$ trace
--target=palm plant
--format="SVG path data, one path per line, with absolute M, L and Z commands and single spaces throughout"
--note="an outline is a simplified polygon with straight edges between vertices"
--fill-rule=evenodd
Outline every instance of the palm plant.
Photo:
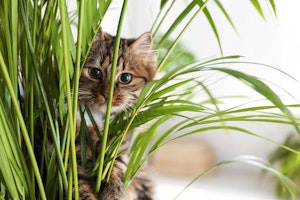
M 77 1 L 77 10 L 76 17 L 67 12 L 66 0 L 28 0 L 24 1 L 12 0 L 2 0 L 0 4 L 0 115 L 0 195 L 14 199 L 64 199 L 64 197 L 78 199 L 78 185 L 75 140 L 78 86 L 80 72 L 92 41 L 112 1 L 101 0 L 89 1 Z M 204 61 L 195 61 L 169 65 L 180 58 L 181 52 L 175 52 L 178 56 L 170 57 L 184 33 L 200 13 L 207 19 L 219 44 L 221 50 L 221 37 L 213 19 L 213 14 L 206 6 L 211 3 L 215 3 L 234 30 L 234 24 L 220 0 L 209 1 L 195 0 L 187 2 L 185 9 L 180 13 L 162 37 L 158 37 L 162 22 L 176 2 L 162 0 L 160 9 L 152 30 L 158 49 L 171 40 L 167 50 L 159 61 L 158 70 L 162 72 L 162 77 L 149 83 L 142 92 L 134 108 L 120 116 L 110 123 L 111 94 L 108 100 L 108 107 L 102 139 L 101 152 L 95 162 L 95 176 L 97 176 L 97 189 L 100 189 L 101 182 L 108 181 L 112 165 L 118 154 L 121 142 L 129 130 L 149 122 L 153 123 L 149 128 L 135 138 L 128 169 L 125 175 L 125 186 L 128 186 L 135 175 L 148 158 L 160 147 L 169 141 L 190 135 L 216 129 L 233 130 L 263 138 L 257 134 L 236 126 L 227 125 L 226 122 L 239 121 L 249 121 L 290 124 L 298 131 L 299 121 L 270 87 L 257 77 L 235 70 L 228 65 L 242 65 L 249 64 L 238 60 L 239 56 L 225 56 Z M 215 98 L 211 89 L 212 73 L 221 73 L 235 78 L 263 96 L 270 104 L 263 106 L 251 106 L 251 104 L 243 104 L 223 109 L 219 106 L 223 98 Z M 292 183 L 270 166 L 260 160 L 251 158 L 235 160 L 257 165 L 269 170 L 278 176 L 292 195 L 296 194 Z M 128 0 L 124 0 L 117 30 L 114 55 L 117 55 L 123 20 Z M 43 140 L 42 160 L 37 162 L 34 152 L 34 137 L 37 133 Z M 156 134 L 158 127 L 168 120 L 175 118 L 179 122 L 158 135 Z M 183 20 L 187 20 L 181 31 L 173 41 L 170 36 Z M 265 17 L 258 0 L 251 0 L 259 15 Z M 71 26 L 75 18 L 77 22 L 77 37 L 74 41 Z M 48 133 L 54 144 L 54 150 L 50 154 L 47 139 Z M 112 77 L 114 76 L 117 56 L 114 56 L 112 67 Z M 275 2 L 268 0 L 273 12 L 276 13 Z M 297 154 L 298 151 L 283 145 L 279 146 Z M 113 135 L 114 139 L 107 144 L 107 134 Z M 192 98 L 201 92 L 204 98 Z M 232 162 L 224 161 L 216 166 Z M 43 182 L 41 174 L 46 174 Z M 276 108 L 280 113 L 272 112 Z M 112 85 L 109 94 L 113 93 Z
M 285 149 L 279 148 L 277 148 L 271 153 L 270 158 L 270 162 L 278 165 L 278 169 L 281 173 L 285 175 L 295 182 L 298 186 L 300 185 L 299 172 L 299 165 L 300 159 L 299 154 L 295 154 Z M 290 134 L 286 139 L 283 144 L 292 148 L 299 151 L 300 145 L 300 141 L 298 135 L 292 134 Z M 285 193 L 284 188 L 284 187 L 280 181 L 277 181 L 276 188 L 277 195 L 285 199 L 289 199 L 291 197 Z

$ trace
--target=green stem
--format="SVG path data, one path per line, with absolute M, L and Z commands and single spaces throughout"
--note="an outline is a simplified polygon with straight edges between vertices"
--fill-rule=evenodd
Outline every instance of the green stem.
M 189 14 L 191 14 L 198 4 L 198 2 L 199 0 L 194 0 L 190 2 L 179 15 L 173 22 L 169 28 L 164 33 L 156 45 L 158 49 L 170 36 L 174 31 L 182 22 L 185 18 L 189 17 Z M 200 0 L 201 1 L 203 0 Z
M 36 161 L 34 152 L 32 148 L 30 138 L 29 138 L 25 123 L 22 114 L 20 110 L 18 101 L 12 84 L 4 61 L 2 55 L 1 51 L 0 54 L 0 67 L 2 75 L 2 79 L 3 78 L 6 85 L 11 96 L 12 103 L 16 113 L 16 115 L 18 119 L 25 144 L 27 148 L 28 153 L 37 182 L 40 192 L 42 199 L 46 199 L 46 197 L 44 189 L 43 184 L 37 163 Z
M 36 44 L 36 40 L 37 24 L 37 17 L 38 9 L 37 11 L 38 7 L 38 3 L 37 0 L 34 0 L 34 9 L 33 24 L 33 29 L 32 34 L 31 38 L 32 36 L 32 41 L 34 47 Z
M 11 32 L 12 38 L 11 42 L 12 50 L 12 67 L 10 67 L 12 74 L 10 74 L 13 81 L 13 87 L 16 95 L 18 90 L 17 89 L 18 85 L 17 84 L 18 62 L 18 48 L 17 44 L 18 40 L 15 38 L 18 38 L 18 18 L 16 14 L 14 13 L 18 13 L 18 1 L 16 0 L 12 0 L 11 3 Z
M 165 13 L 163 17 L 160 21 L 152 35 L 153 38 L 155 38 L 157 33 L 160 28 L 162 24 L 165 20 L 166 17 L 171 9 L 175 3 L 175 0 L 173 0 L 169 7 Z M 157 23 L 158 19 L 158 18 L 160 14 L 159 14 L 155 20 L 154 24 L 153 22 L 153 27 L 150 29 L 152 30 L 154 29 L 154 25 Z
M 71 92 L 70 80 L 69 71 L 69 67 L 71 66 L 69 62 L 69 52 L 67 34 L 66 25 L 67 27 L 67 14 L 65 2 L 64 0 L 60 0 L 59 3 L 59 8 L 61 17 L 62 35 L 62 42 L 63 54 L 64 70 L 64 74 L 66 79 L 65 86 L 66 92 L 66 96 L 68 108 L 69 128 L 69 132 L 71 143 L 71 159 L 73 176 L 74 182 L 74 186 L 75 200 L 79 200 L 78 183 L 77 165 L 76 154 L 75 136 L 74 123 L 74 119 L 72 103 Z M 68 187 L 71 187 L 70 183 Z
M 15 88 L 14 85 L 15 81 L 15 77 L 13 72 L 14 68 L 16 68 L 18 67 L 13 65 L 12 52 L 11 32 L 10 26 L 11 26 L 9 22 L 11 10 L 9 8 L 10 4 L 9 3 L 5 3 L 4 6 L 4 19 L 1 25 L 5 29 L 3 29 L 5 37 L 6 44 L 7 58 L 8 66 L 12 66 L 8 69 L 9 71 L 7 72 L 11 75 L 10 80 L 12 84 L 13 88 Z M 8 103 L 8 107 L 11 108 L 11 100 L 9 95 L 6 95 L 6 98 Z M 15 94 L 16 96 L 16 92 L 15 90 Z
M 118 143 L 116 148 L 114 150 L 113 155 L 112 153 L 113 157 L 113 158 L 111 162 L 111 166 L 110 168 L 107 176 L 110 177 L 112 171 L 113 165 L 114 160 L 117 158 L 118 153 L 121 146 L 122 142 L 127 134 L 131 125 L 133 122 L 140 109 L 140 106 L 139 108 L 135 110 L 132 114 L 130 119 L 129 122 L 128 122 L 126 127 L 122 134 L 122 137 L 121 142 Z
M 31 73 L 26 75 L 29 77 L 29 118 L 30 124 L 29 128 L 32 146 L 34 146 L 34 81 L 33 74 L 35 73 L 30 70 L 29 73 Z M 34 0 L 34 7 L 33 26 L 32 37 L 31 35 L 32 40 L 32 44 L 35 48 L 36 43 L 36 39 L 37 21 L 37 9 L 38 7 L 37 0 Z M 35 189 L 34 173 L 32 170 L 32 188 Z M 28 60 L 28 57 L 26 55 L 26 60 Z
M 77 111 L 78 102 L 78 98 L 79 82 L 81 69 L 80 65 L 81 57 L 81 49 L 83 33 L 83 26 L 84 20 L 83 22 L 84 16 L 84 5 L 85 5 L 82 0 L 79 3 L 79 16 L 78 14 L 79 19 L 78 30 L 77 43 L 76 62 L 76 66 L 74 78 L 74 82 L 73 91 L 74 91 L 73 96 L 73 113 L 76 113 Z M 74 129 L 76 129 L 76 116 L 74 119 Z
M 73 92 L 74 90 L 73 97 L 73 111 L 74 115 L 77 111 L 78 99 L 79 81 L 81 68 L 80 67 L 81 50 L 82 38 L 83 25 L 84 13 L 84 5 L 85 5 L 83 1 L 80 1 L 79 4 L 79 16 L 78 14 L 79 20 L 78 30 L 77 43 L 76 62 L 75 75 L 74 73 Z M 73 120 L 73 130 L 76 130 L 76 117 L 74 117 Z M 72 190 L 69 186 L 68 195 L 68 196 L 71 200 L 72 194 Z M 70 172 L 69 178 L 69 182 L 72 183 L 72 176 L 70 175 L 74 174 L 74 172 L 71 174 Z M 70 140 L 68 140 L 67 143 L 67 149 L 69 148 Z M 70 151 L 66 151 L 66 155 L 68 158 L 68 152 Z M 67 162 L 65 162 L 65 169 L 67 165 Z M 73 144 L 75 143 L 73 142 L 75 141 L 71 140 Z M 77 195 L 78 193 L 79 192 L 75 193 Z M 74 152 L 73 148 L 72 151 L 73 152 Z M 74 171 L 74 166 L 73 169 Z
M 62 159 L 62 157 L 58 146 L 57 143 L 56 135 L 54 133 L 56 132 L 53 121 L 52 116 L 47 98 L 45 89 L 44 88 L 43 83 L 40 76 L 37 71 L 37 65 L 36 58 L 34 53 L 34 49 L 32 45 L 32 41 L 30 36 L 28 23 L 25 16 L 24 1 L 21 1 L 21 16 L 23 20 L 25 31 L 25 33 L 27 40 L 28 45 L 32 59 L 33 63 L 33 70 L 35 78 L 37 82 L 38 87 L 36 87 L 40 90 L 42 99 L 43 99 L 44 105 L 49 122 L 51 131 L 50 132 L 52 136 L 54 143 L 54 147 L 57 154 L 56 154 L 58 158 L 57 159 L 59 170 L 61 174 L 65 188 L 67 188 L 68 184 L 65 170 L 63 166 Z
M 68 200 L 72 200 L 72 187 L 69 187 L 67 193 Z M 74 173 L 70 172 L 68 175 L 68 181 L 71 186 L 72 184 L 72 179 L 73 181 L 72 177 L 72 174 Z M 71 171 L 73 170 L 71 169 L 70 169 Z
M 113 57 L 111 72 L 110 83 L 107 107 L 105 119 L 104 128 L 101 146 L 100 155 L 99 167 L 98 170 L 96 184 L 96 192 L 99 192 L 100 190 L 102 177 L 104 161 L 106 146 L 107 142 L 108 134 L 110 119 L 111 108 L 114 89 L 115 81 L 116 68 L 118 60 L 118 53 L 120 41 L 121 31 L 122 26 L 126 8 L 128 0 L 124 0 L 121 12 L 116 36 L 114 44 Z
M 33 147 L 34 145 L 34 80 L 32 74 L 32 72 L 30 76 L 32 78 L 29 81 L 30 86 L 29 91 L 29 112 L 30 128 L 29 126 L 31 141 Z M 35 186 L 34 177 L 34 172 L 32 172 L 32 187 L 34 190 Z

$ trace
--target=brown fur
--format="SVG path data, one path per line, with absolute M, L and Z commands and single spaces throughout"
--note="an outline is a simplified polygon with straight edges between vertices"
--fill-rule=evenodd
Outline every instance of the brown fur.
M 134 105 L 141 91 L 146 84 L 154 78 L 156 65 L 156 60 L 151 50 L 152 40 L 150 33 L 145 33 L 137 39 L 121 39 L 120 44 L 114 89 L 112 104 L 112 118 Z M 80 116 L 78 119 L 77 137 L 76 142 L 77 146 L 78 168 L 80 199 L 87 199 L 120 200 L 124 199 L 129 200 L 152 200 L 152 192 L 151 183 L 145 175 L 139 174 L 132 183 L 125 194 L 123 190 L 124 184 L 124 175 L 127 167 L 128 153 L 130 134 L 125 139 L 122 144 L 121 149 L 126 151 L 115 160 L 109 183 L 101 187 L 100 195 L 95 193 L 95 177 L 92 176 L 93 163 L 92 152 L 91 148 L 87 144 L 86 155 L 86 168 L 82 168 L 80 157 L 80 135 L 79 131 L 81 118 Z M 110 75 L 115 37 L 105 33 L 100 29 L 92 46 L 81 75 L 79 86 L 79 97 L 78 95 L 79 104 L 83 107 L 88 106 L 91 112 L 93 113 L 99 129 L 103 129 L 103 119 L 105 115 L 110 79 Z M 97 155 L 99 152 L 99 140 L 97 134 L 92 127 L 88 124 L 93 146 L 94 146 Z

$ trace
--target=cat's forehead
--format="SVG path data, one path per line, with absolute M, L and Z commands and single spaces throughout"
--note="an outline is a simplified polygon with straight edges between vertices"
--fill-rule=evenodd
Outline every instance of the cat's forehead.
M 133 39 L 127 39 L 121 38 L 118 52 L 117 67 L 117 73 L 125 71 L 134 74 L 138 74 L 145 77 L 149 77 L 147 79 L 152 79 L 155 73 L 156 63 L 156 58 L 153 54 L 151 49 L 152 43 L 152 38 L 150 33 L 143 33 L 139 38 Z M 93 67 L 101 69 L 104 77 L 110 74 L 111 67 L 113 58 L 113 53 L 115 37 L 103 32 L 97 36 L 92 46 L 88 55 L 85 63 L 85 67 Z
M 95 41 L 88 55 L 85 65 L 85 67 L 95 67 L 105 69 L 107 69 L 111 67 L 113 59 L 114 37 L 110 36 L 110 37 L 103 39 L 102 39 Z M 121 67 L 124 71 L 127 67 L 128 70 L 132 70 L 129 63 L 134 63 L 137 61 L 134 61 L 140 59 L 138 54 L 132 55 L 134 54 L 132 50 L 131 48 L 130 50 L 130 44 L 132 43 L 131 39 L 125 39 L 121 38 L 118 53 L 117 66 Z
M 85 65 L 85 67 L 95 67 L 104 70 L 106 70 L 110 68 L 112 64 L 113 58 L 113 50 L 109 51 L 109 49 L 100 49 L 100 48 L 96 51 L 92 51 L 87 58 Z M 125 64 L 125 63 L 127 59 L 125 58 L 126 56 L 125 51 L 121 49 L 119 50 L 118 61 L 117 66 L 121 64 L 121 65 Z

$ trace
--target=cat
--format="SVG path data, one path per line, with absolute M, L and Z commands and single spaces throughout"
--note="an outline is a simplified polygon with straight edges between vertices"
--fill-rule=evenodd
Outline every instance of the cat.
M 150 33 L 146 32 L 136 39 L 127 39 L 121 38 L 119 49 L 112 103 L 111 119 L 134 106 L 143 87 L 154 78 L 156 71 L 156 58 L 152 50 L 152 37 Z M 149 200 L 153 199 L 153 193 L 150 179 L 142 173 L 137 175 L 125 193 L 123 190 L 124 183 L 123 179 L 127 167 L 129 146 L 131 134 L 129 132 L 121 145 L 120 151 L 124 152 L 115 161 L 109 181 L 101 187 L 99 195 L 95 193 L 95 177 L 91 176 L 93 167 L 91 148 L 87 145 L 86 153 L 86 167 L 83 168 L 80 157 L 80 131 L 81 116 L 78 111 L 77 126 L 76 149 L 78 164 L 79 199 L 127 200 Z M 94 40 L 82 71 L 79 83 L 79 90 L 78 101 L 81 108 L 87 107 L 91 111 L 99 129 L 103 130 L 103 122 L 105 117 L 108 94 L 113 53 L 113 48 L 116 37 L 104 32 L 100 28 Z M 92 143 L 95 148 L 96 154 L 99 153 L 99 138 L 89 118 L 85 117 Z

